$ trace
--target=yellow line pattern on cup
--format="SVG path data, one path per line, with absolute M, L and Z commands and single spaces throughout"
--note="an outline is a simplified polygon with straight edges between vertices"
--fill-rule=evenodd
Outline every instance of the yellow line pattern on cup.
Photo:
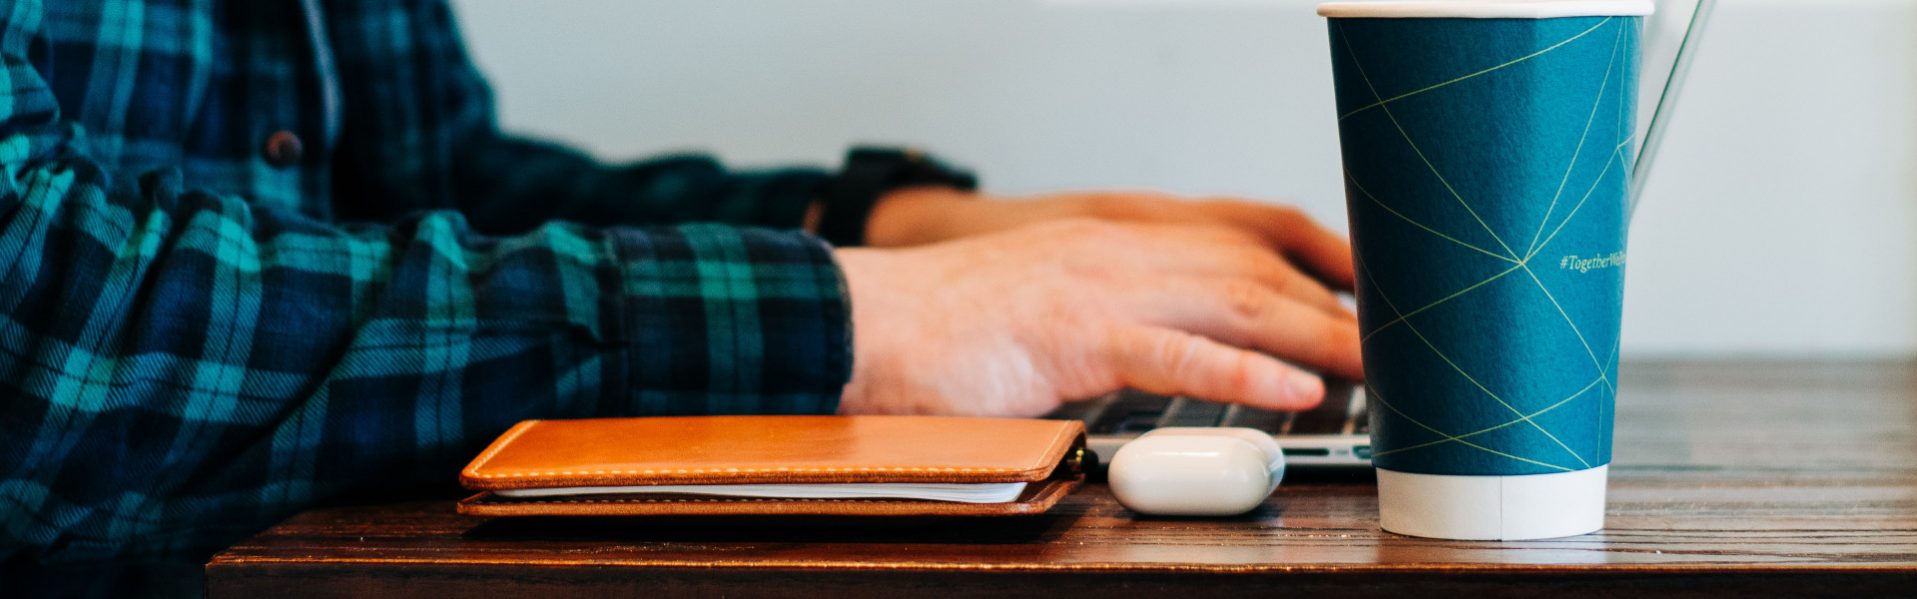
M 1559 223 L 1550 236 L 1520 262 L 1527 263 L 1553 241 L 1558 234 L 1579 212 L 1599 184 L 1612 165 L 1629 161 L 1622 158 L 1622 148 L 1631 142 L 1634 136 L 1629 136 L 1617 144 L 1599 175 L 1564 220 Z M 1629 172 L 1624 174 L 1624 180 L 1629 181 Z
M 1603 364 L 1596 358 L 1595 354 L 1581 330 L 1569 316 L 1555 296 L 1535 273 L 1526 264 L 1523 269 L 1540 291 L 1544 293 L 1546 297 L 1561 316 L 1574 334 L 1589 357 L 1594 367 L 1602 373 L 1604 369 Z M 1610 383 L 1608 377 L 1604 377 L 1605 386 L 1614 391 L 1615 386 Z
M 1413 450 L 1455 441 L 1460 441 L 1472 437 L 1503 429 L 1531 418 L 1545 414 L 1567 404 L 1598 386 L 1601 379 L 1593 378 L 1588 384 L 1577 392 L 1544 408 L 1526 415 L 1524 418 L 1510 420 L 1499 424 L 1474 431 L 1414 445 L 1373 453 L 1373 458 Z
M 1483 286 L 1496 281 L 1524 266 L 1520 263 L 1493 276 L 1461 289 L 1458 291 L 1413 310 L 1402 314 L 1366 333 L 1360 340 L 1361 344 L 1373 336 L 1422 312 L 1432 309 Z
M 1474 377 L 1468 373 L 1433 343 L 1409 320 L 1404 320 L 1403 324 L 1435 355 L 1482 392 L 1502 406 L 1551 440 L 1586 467 L 1590 466 L 1589 462 L 1550 431 L 1541 425 L 1524 416 L 1523 412 L 1481 383 Z M 1371 269 L 1360 258 L 1357 265 L 1371 284 L 1372 288 L 1393 312 L 1399 316 L 1403 315 L 1371 275 Z
M 1515 264 L 1520 261 L 1503 256 L 1450 236 L 1409 217 L 1403 214 L 1378 198 L 1358 182 L 1347 170 L 1345 174 L 1348 181 L 1364 195 L 1383 209 L 1406 222 L 1441 238 L 1463 247 L 1486 255 L 1499 260 Z
M 1391 411 L 1413 424 L 1437 434 L 1447 436 L 1446 442 L 1455 442 L 1491 454 L 1523 462 L 1564 471 L 1574 471 L 1574 469 L 1559 465 L 1538 460 L 1523 457 L 1500 451 L 1447 434 L 1416 419 L 1405 413 L 1389 403 L 1383 396 L 1377 392 L 1374 386 L 1367 385 L 1368 400 L 1374 400 Z
M 1391 102 L 1430 91 L 1535 58 L 1588 35 L 1615 19 L 1607 18 L 1580 33 L 1529 55 L 1405 94 L 1386 99 L 1380 96 L 1347 40 L 1343 42 L 1352 63 L 1377 101 L 1341 116 L 1340 120 L 1374 107 L 1381 109 L 1408 145 L 1449 193 L 1509 255 L 1505 257 L 1455 238 L 1406 216 L 1372 194 L 1347 170 L 1345 174 L 1352 186 L 1374 203 L 1400 219 L 1445 240 L 1515 266 L 1408 313 L 1400 311 L 1376 281 L 1361 256 L 1356 256 L 1368 282 L 1397 317 L 1363 335 L 1361 344 L 1389 327 L 1404 324 L 1428 349 L 1460 375 L 1517 417 L 1511 420 L 1462 435 L 1452 435 L 1420 421 L 1392 405 L 1371 385 L 1366 385 L 1373 397 L 1383 406 L 1412 423 L 1445 438 L 1429 442 L 1385 451 L 1373 455 L 1382 456 L 1454 442 L 1494 455 L 1558 470 L 1573 470 L 1565 466 L 1503 452 L 1465 439 L 1525 422 L 1551 440 L 1586 468 L 1591 464 L 1533 418 L 1559 408 L 1586 395 L 1600 383 L 1614 400 L 1617 389 L 1610 377 L 1616 365 L 1618 344 L 1614 342 L 1610 356 L 1604 362 L 1597 359 L 1587 339 L 1548 287 L 1528 265 L 1576 217 L 1615 164 L 1624 159 L 1621 151 L 1635 136 L 1627 133 L 1608 154 L 1605 163 L 1572 210 L 1540 241 L 1579 157 L 1615 69 L 1623 36 L 1623 21 L 1619 23 L 1608 65 L 1581 136 L 1550 206 L 1534 233 L 1521 259 L 1463 198 L 1423 152 L 1389 108 Z M 1409 318 L 1498 280 L 1521 268 L 1559 313 L 1591 359 L 1597 376 L 1581 390 L 1532 413 L 1523 413 L 1468 373 L 1421 332 Z M 1618 129 L 1622 130 L 1625 84 L 1615 86 L 1619 104 Z M 1603 418 L 1601 404 L 1598 419 Z
M 1604 77 L 1596 94 L 1585 125 L 1570 159 L 1545 214 L 1538 225 L 1527 247 L 1526 257 L 1533 255 L 1539 238 L 1550 220 L 1581 154 L 1602 101 L 1616 63 L 1617 56 L 1624 29 L 1619 27 Z M 1597 179 L 1602 181 L 1602 173 Z
M 1611 21 L 1614 17 L 1608 17 L 1590 28 L 1571 37 L 1536 52 L 1462 76 L 1402 94 L 1386 99 L 1380 99 L 1373 103 L 1350 111 L 1340 116 L 1340 121 L 1358 113 L 1390 103 L 1451 85 L 1521 63 L 1545 54 L 1585 36 Z
M 1514 261 L 1518 259 L 1517 254 L 1502 239 L 1462 197 L 1428 158 L 1399 122 L 1388 106 L 1379 107 L 1399 132 L 1408 145 L 1458 203 L 1464 208 L 1504 251 L 1507 257 Z M 1379 95 L 1354 51 L 1350 46 L 1348 38 L 1340 35 L 1354 66 L 1376 99 Z

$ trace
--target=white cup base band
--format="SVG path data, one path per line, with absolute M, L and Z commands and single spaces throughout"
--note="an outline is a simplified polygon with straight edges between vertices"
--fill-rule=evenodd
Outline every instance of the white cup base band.
M 1603 528 L 1608 465 L 1573 472 L 1506 476 L 1474 476 L 1419 474 L 1377 469 L 1381 527 L 1387 531 L 1411 536 L 1463 540 L 1519 540 L 1563 537 L 1591 533 Z

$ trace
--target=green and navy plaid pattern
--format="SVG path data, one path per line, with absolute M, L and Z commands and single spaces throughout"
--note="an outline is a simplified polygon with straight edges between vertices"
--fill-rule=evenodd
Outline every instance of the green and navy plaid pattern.
M 733 174 L 706 157 L 683 156 L 612 168 L 554 146 L 499 133 L 487 86 L 468 60 L 446 4 L 431 0 L 0 0 L 0 167 L 0 540 L 0 565 L 104 559 L 196 559 L 318 501 L 383 485 L 455 480 L 457 469 L 491 438 L 521 419 L 605 415 L 832 411 L 850 370 L 848 313 L 838 272 L 825 244 L 791 229 L 827 175 L 812 169 Z M 263 158 L 264 141 L 278 130 L 296 133 L 306 150 L 295 165 Z

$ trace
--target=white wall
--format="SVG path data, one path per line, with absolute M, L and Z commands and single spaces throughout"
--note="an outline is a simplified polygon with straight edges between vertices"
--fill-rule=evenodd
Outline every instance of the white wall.
M 496 85 L 507 127 L 573 142 L 611 160 L 675 149 L 712 150 L 735 164 L 835 163 L 844 146 L 865 141 L 912 143 L 979 169 L 990 192 L 1019 193 L 1086 187 L 1150 187 L 1195 194 L 1235 194 L 1294 202 L 1342 228 L 1342 202 L 1324 25 L 1309 2 L 1291 0 L 769 0 L 456 0 L 473 52 Z M 1753 353 L 1796 355 L 1917 353 L 1917 95 L 1917 4 L 1899 0 L 1726 0 L 1720 7 L 1637 220 L 1628 287 L 1625 350 L 1632 354 Z M 1655 55 L 1647 63 L 1646 87 L 1662 82 Z

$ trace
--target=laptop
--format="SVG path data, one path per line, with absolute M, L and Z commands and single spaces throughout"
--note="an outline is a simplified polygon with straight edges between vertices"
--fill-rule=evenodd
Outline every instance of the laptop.
M 1060 419 L 1078 419 L 1085 422 L 1089 449 L 1106 461 L 1126 442 L 1157 427 L 1247 427 L 1271 433 L 1285 455 L 1288 466 L 1370 466 L 1368 409 L 1362 387 L 1344 381 L 1326 380 L 1326 397 L 1320 406 L 1304 412 L 1281 412 L 1212 402 L 1186 397 L 1169 397 L 1128 390 L 1085 401 L 1069 403 L 1046 417 Z
M 1169 397 L 1128 390 L 1089 400 L 1066 404 L 1046 418 L 1082 420 L 1086 424 L 1089 448 L 1106 461 L 1126 442 L 1158 427 L 1246 427 L 1269 432 L 1280 446 L 1290 467 L 1369 468 L 1371 458 L 1369 405 L 1362 385 L 1327 379 L 1324 403 L 1305 412 L 1276 412 L 1237 405 L 1216 403 L 1188 397 Z M 1642 138 L 1630 183 L 1627 214 L 1633 214 L 1690 65 L 1715 0 L 1697 0 L 1672 55 L 1670 71 Z M 1647 23 L 1646 37 L 1653 37 L 1676 22 L 1670 10 L 1675 2 L 1662 2 L 1658 15 L 1667 15 L 1662 22 Z M 1646 57 L 1660 56 L 1655 39 L 1648 39 Z

